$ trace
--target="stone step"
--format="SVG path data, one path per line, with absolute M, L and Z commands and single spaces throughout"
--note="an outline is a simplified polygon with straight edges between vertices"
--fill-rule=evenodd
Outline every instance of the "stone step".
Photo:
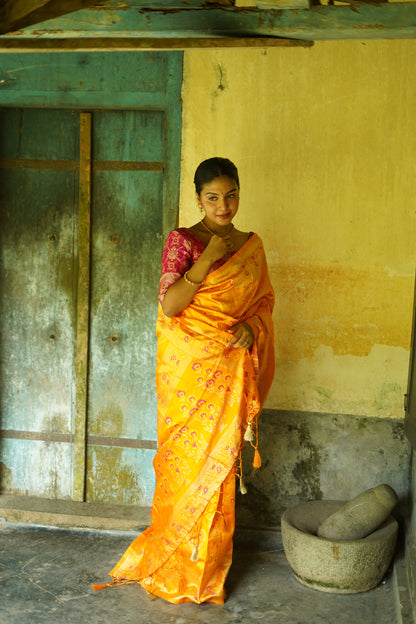
M 61 528 L 140 532 L 150 524 L 150 507 L 132 506 L 79 502 L 68 500 L 51 500 L 43 498 L 28 496 L 20 496 L 9 494 L 0 494 L 0 519 L 9 523 L 22 523 L 35 525 L 50 526 Z

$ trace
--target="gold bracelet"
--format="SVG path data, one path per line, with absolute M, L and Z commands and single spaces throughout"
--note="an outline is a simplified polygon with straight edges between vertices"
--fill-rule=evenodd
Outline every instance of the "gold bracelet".
M 188 277 L 188 272 L 190 271 L 186 271 L 184 275 L 183 276 L 185 280 L 185 282 L 193 286 L 200 286 L 202 285 L 204 280 L 200 282 L 195 282 L 191 281 Z

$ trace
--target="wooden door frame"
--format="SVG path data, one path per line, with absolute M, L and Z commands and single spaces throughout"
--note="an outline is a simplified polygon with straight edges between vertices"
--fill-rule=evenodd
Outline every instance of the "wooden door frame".
M 42 53 L 0 54 L 1 64 L 4 71 L 10 71 L 17 66 L 21 71 L 21 81 L 17 89 L 9 88 L 1 104 L 1 108 L 35 108 L 79 110 L 81 115 L 80 158 L 79 168 L 80 176 L 79 211 L 79 256 L 76 323 L 77 327 L 75 395 L 75 415 L 74 434 L 69 436 L 74 443 L 73 486 L 73 501 L 85 501 L 87 430 L 87 408 L 90 274 L 91 258 L 91 114 L 85 111 L 122 109 L 163 111 L 165 118 L 165 165 L 164 174 L 162 239 L 166 238 L 168 232 L 177 225 L 178 211 L 181 133 L 181 92 L 183 57 L 182 52 L 168 52 L 153 54 L 156 58 L 163 58 L 166 63 L 166 81 L 164 93 L 157 91 L 121 93 L 120 89 L 106 90 L 104 99 L 102 93 L 83 90 L 83 70 L 95 55 L 90 53 L 65 52 L 61 53 Z M 25 74 L 40 66 L 59 87 L 53 91 L 43 88 L 41 79 L 36 87 L 20 88 L 25 80 Z M 148 62 L 152 59 L 152 53 L 143 52 L 121 53 L 109 51 L 99 53 L 103 75 L 106 70 L 106 60 L 114 60 L 114 55 L 119 54 L 124 65 L 128 67 L 128 56 Z M 73 82 L 75 89 L 69 92 L 65 87 L 67 78 L 62 62 L 56 64 L 57 56 L 77 66 L 78 76 Z
M 405 432 L 414 450 L 416 450 L 416 273 L 415 276 L 415 283 L 413 305 L 413 315 L 412 332 L 410 352 L 408 382 L 407 393 L 405 396 Z

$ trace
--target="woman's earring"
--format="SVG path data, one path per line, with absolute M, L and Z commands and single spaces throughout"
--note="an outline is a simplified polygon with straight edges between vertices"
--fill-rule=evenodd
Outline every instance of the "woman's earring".
M 199 203 L 198 206 L 200 210 L 201 213 L 205 212 L 204 211 L 201 203 Z

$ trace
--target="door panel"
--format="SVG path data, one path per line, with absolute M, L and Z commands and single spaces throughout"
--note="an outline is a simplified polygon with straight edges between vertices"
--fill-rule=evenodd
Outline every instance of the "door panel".
M 1 157 L 2 204 L 2 314 L 1 330 L 2 352 L 2 488 L 19 493 L 61 498 L 73 495 L 74 407 L 77 381 L 74 362 L 76 345 L 79 154 L 79 113 L 65 111 L 3 110 L 2 127 L 13 127 L 12 136 L 4 142 Z M 156 405 L 154 381 L 156 349 L 155 330 L 163 222 L 165 117 L 162 111 L 109 111 L 92 113 L 91 283 L 89 316 L 88 397 L 86 420 L 87 459 L 86 500 L 96 502 L 151 504 L 154 486 L 152 462 L 156 445 Z
M 156 111 L 145 110 L 141 111 L 118 111 L 94 112 L 94 132 L 93 147 L 95 160 L 108 162 L 117 161 L 128 163 L 136 163 L 147 162 L 150 167 L 163 163 L 165 154 L 164 137 L 164 130 L 165 116 L 163 111 Z
M 150 504 L 154 486 L 154 476 L 151 468 L 156 438 L 156 407 L 154 381 L 155 357 L 155 327 L 162 238 L 163 200 L 164 116 L 162 112 L 140 111 L 116 112 L 94 114 L 93 135 L 92 272 L 88 421 L 89 447 L 87 467 L 87 501 L 111 500 L 121 503 L 143 502 Z M 123 450 L 123 446 L 132 444 L 138 448 Z M 105 483 L 100 477 L 105 472 Z
M 2 345 L 2 455 L 8 489 L 43 496 L 66 497 L 72 494 L 74 422 L 76 320 L 78 172 L 79 144 L 79 114 L 65 111 L 11 111 L 2 113 L 3 127 L 13 126 L 13 138 L 5 142 L 2 154 L 2 265 L 3 287 L 1 335 Z M 152 461 L 156 444 L 156 408 L 154 384 L 155 348 L 155 327 L 163 221 L 164 115 L 161 111 L 109 111 L 92 114 L 92 233 L 89 354 L 88 364 L 87 457 L 87 500 L 150 504 L 154 483 Z
M 124 172 L 116 174 L 112 172 L 100 172 L 94 175 L 94 188 L 98 189 L 93 200 L 93 223 L 92 274 L 89 391 L 89 434 L 121 436 L 143 439 L 156 439 L 154 384 L 155 348 L 155 328 L 161 249 L 161 213 L 163 185 L 161 172 Z M 123 420 L 108 420 L 102 416 L 111 409 L 116 416 L 117 405 L 123 406 Z
M 3 466 L 9 490 L 44 496 L 68 497 L 72 491 L 72 420 L 71 407 L 74 389 L 73 371 L 75 307 L 74 284 L 77 218 L 76 190 L 78 185 L 78 173 L 74 168 L 78 145 L 77 115 L 63 111 L 2 110 L 0 118 L 2 141 L 0 156 L 2 167 L 0 171 L 1 305 L 0 337 L 1 345 L 1 427 L 4 431 L 1 449 Z

